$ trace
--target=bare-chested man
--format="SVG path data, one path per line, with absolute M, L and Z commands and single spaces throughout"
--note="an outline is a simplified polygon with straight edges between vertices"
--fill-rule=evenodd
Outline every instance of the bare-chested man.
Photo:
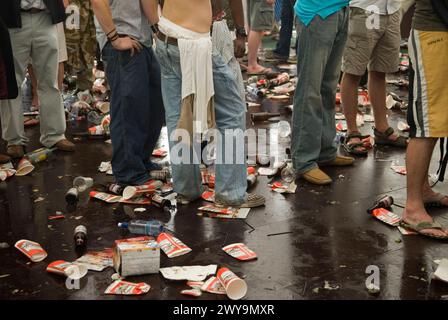
M 191 129 L 191 122 L 194 122 L 194 132 L 204 133 L 215 124 L 221 134 L 217 146 L 217 159 L 222 159 L 216 163 L 215 202 L 216 206 L 255 207 L 264 205 L 265 200 L 262 196 L 247 194 L 246 165 L 244 161 L 237 161 L 236 151 L 225 149 L 224 134 L 226 130 L 245 130 L 245 105 L 241 92 L 236 70 L 230 66 L 234 58 L 233 43 L 228 28 L 219 23 L 214 23 L 211 0 L 165 0 L 160 21 L 154 15 L 158 1 L 154 0 L 151 11 L 153 15 L 152 24 L 158 23 L 159 28 L 156 52 L 162 69 L 162 90 L 170 143 L 174 188 L 178 195 L 178 202 L 185 204 L 200 198 L 203 191 L 199 164 L 181 162 L 177 163 L 172 149 L 179 147 L 175 135 L 178 129 Z M 210 33 L 213 24 L 214 40 L 212 44 Z M 230 139 L 236 139 L 233 135 Z M 234 160 L 228 162 L 229 158 Z

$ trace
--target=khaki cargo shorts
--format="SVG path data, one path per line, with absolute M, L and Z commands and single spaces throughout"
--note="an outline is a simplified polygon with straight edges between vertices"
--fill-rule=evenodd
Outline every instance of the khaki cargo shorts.
M 247 4 L 248 22 L 250 29 L 254 31 L 271 31 L 274 25 L 274 6 L 267 3 L 266 0 L 247 0 Z
M 348 38 L 343 58 L 342 68 L 342 72 L 360 76 L 365 73 L 366 67 L 370 71 L 374 71 L 388 73 L 393 73 L 398 71 L 400 59 L 399 59 L 401 35 L 400 26 L 401 18 L 401 14 L 400 10 L 391 15 L 381 15 L 377 16 L 379 24 L 375 24 L 373 18 L 373 13 L 355 7 L 351 7 L 349 25 Z

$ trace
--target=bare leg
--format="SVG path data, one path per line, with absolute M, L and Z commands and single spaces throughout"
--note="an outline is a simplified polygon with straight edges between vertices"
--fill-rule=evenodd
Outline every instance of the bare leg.
M 386 80 L 385 73 L 378 72 L 374 71 L 370 71 L 369 74 L 368 89 L 371 102 L 374 114 L 375 124 L 376 129 L 381 132 L 385 132 L 389 127 L 387 119 L 386 96 Z M 394 134 L 389 137 L 390 140 L 395 141 L 399 138 L 397 134 Z
M 341 84 L 341 95 L 343 108 L 347 124 L 347 128 L 348 134 L 359 132 L 356 121 L 357 116 L 358 98 L 358 88 L 361 76 L 344 73 Z M 347 144 L 349 145 L 362 142 L 360 138 L 352 138 Z M 354 149 L 357 151 L 363 151 L 366 149 L 363 147 L 359 147 Z
M 263 35 L 263 31 L 256 31 L 250 30 L 248 37 L 248 72 L 251 73 L 258 73 L 262 71 L 263 71 L 264 67 L 258 64 L 257 59 L 258 55 L 258 51 L 260 47 Z
M 412 138 L 408 146 L 406 159 L 408 175 L 407 173 L 407 200 L 405 209 L 403 213 L 403 220 L 408 223 L 413 224 L 417 224 L 421 222 L 431 222 L 433 221 L 432 217 L 428 214 L 424 206 L 423 193 L 425 183 L 427 183 L 427 174 L 434 147 L 438 139 L 428 138 Z M 422 233 L 443 236 L 448 235 L 448 232 L 434 229 L 427 229 L 422 231 Z
M 32 89 L 32 107 L 34 108 L 38 108 L 40 105 L 39 99 L 37 91 L 37 85 L 38 87 L 37 80 L 32 65 L 29 65 L 28 68 L 29 76 L 30 74 L 32 85 L 31 83 Z

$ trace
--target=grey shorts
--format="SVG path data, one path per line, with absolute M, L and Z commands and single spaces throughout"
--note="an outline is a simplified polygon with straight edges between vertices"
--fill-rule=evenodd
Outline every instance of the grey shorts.
M 343 58 L 342 68 L 342 72 L 360 76 L 364 74 L 365 70 L 389 73 L 397 72 L 399 67 L 399 59 L 401 35 L 400 30 L 401 12 L 398 11 L 390 15 L 381 15 L 377 16 L 379 24 L 375 25 L 372 13 L 367 12 L 363 9 L 351 7 L 349 25 L 348 38 Z
M 274 25 L 274 6 L 267 3 L 266 0 L 247 0 L 247 5 L 248 20 L 249 28 L 254 31 L 271 31 Z

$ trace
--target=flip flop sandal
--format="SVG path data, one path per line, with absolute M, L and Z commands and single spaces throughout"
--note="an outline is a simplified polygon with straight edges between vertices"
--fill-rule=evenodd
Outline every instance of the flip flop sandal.
M 361 140 L 363 139 L 363 136 L 359 133 L 352 133 L 348 135 L 347 135 L 342 145 L 348 154 L 359 156 L 365 156 L 368 154 L 368 150 L 365 147 L 364 142 L 353 143 L 349 144 L 350 140 L 357 138 Z M 362 150 L 356 150 L 360 148 L 364 149 Z
M 448 195 L 444 195 L 440 193 L 437 193 L 434 197 L 424 200 L 424 203 L 425 207 L 435 207 L 437 208 L 448 207 L 448 206 L 442 203 L 442 200 L 446 198 L 448 198 Z
M 249 73 L 248 71 L 248 76 L 268 76 L 268 75 L 273 73 L 273 70 L 270 68 L 264 68 L 259 72 L 253 73 Z
M 375 143 L 378 145 L 384 145 L 396 147 L 400 147 L 404 148 L 407 147 L 408 143 L 408 138 L 404 137 L 405 136 L 398 135 L 398 138 L 394 141 L 389 139 L 389 137 L 395 133 L 394 129 L 390 127 L 384 132 L 382 132 L 378 131 L 375 127 L 372 128 L 374 129 Z
M 437 222 L 436 221 L 432 222 L 423 222 L 413 225 L 414 224 L 409 224 L 403 220 L 400 220 L 399 225 L 404 228 L 409 229 L 416 232 L 421 235 L 427 237 L 434 239 L 441 240 L 448 240 L 448 236 L 438 236 L 431 234 L 423 233 L 421 232 L 422 230 L 433 229 L 444 231 L 443 227 Z

